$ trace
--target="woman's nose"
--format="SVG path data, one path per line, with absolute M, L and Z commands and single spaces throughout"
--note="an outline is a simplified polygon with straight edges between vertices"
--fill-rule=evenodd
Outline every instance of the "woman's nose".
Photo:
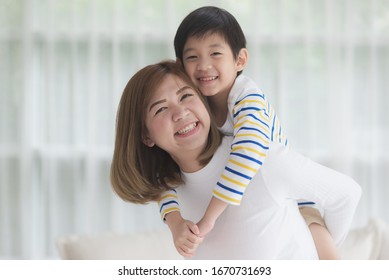
M 188 115 L 189 111 L 186 107 L 180 104 L 179 104 L 174 107 L 173 116 L 173 121 L 178 121 L 184 118 Z

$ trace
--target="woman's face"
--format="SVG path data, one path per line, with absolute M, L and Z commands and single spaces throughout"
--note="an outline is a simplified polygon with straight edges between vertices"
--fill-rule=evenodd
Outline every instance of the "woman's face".
M 192 158 L 196 158 L 203 150 L 207 142 L 210 126 L 210 116 L 202 101 L 195 90 L 194 90 L 176 76 L 168 74 L 161 83 L 156 92 L 154 92 L 146 109 L 146 117 L 145 122 L 148 134 L 144 140 L 145 144 L 150 147 L 156 145 L 170 154 L 181 167 L 181 162 Z

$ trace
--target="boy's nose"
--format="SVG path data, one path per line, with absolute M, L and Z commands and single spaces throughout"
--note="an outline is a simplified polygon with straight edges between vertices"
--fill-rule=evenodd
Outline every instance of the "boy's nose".
M 210 62 L 208 60 L 204 59 L 200 61 L 199 62 L 197 65 L 197 70 L 201 71 L 205 71 L 210 69 L 212 67 Z

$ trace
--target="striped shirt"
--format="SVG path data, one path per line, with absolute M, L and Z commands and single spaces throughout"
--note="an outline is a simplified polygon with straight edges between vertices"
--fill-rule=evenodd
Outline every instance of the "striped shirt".
M 213 191 L 214 196 L 230 204 L 239 205 L 247 186 L 264 163 L 269 147 L 269 142 L 276 142 L 287 146 L 287 139 L 282 129 L 278 118 L 274 110 L 264 95 L 252 80 L 240 74 L 237 78 L 229 94 L 228 101 L 228 107 L 229 115 L 226 122 L 221 129 L 224 134 L 233 135 L 234 139 L 231 146 L 230 156 L 222 174 Z
M 253 81 L 243 75 L 237 77 L 228 97 L 228 109 L 229 113 L 225 124 L 220 129 L 225 135 L 233 135 L 234 139 L 232 143 L 229 159 L 218 182 L 213 190 L 213 195 L 221 200 L 234 205 L 239 205 L 241 201 L 247 186 L 258 171 L 265 161 L 270 142 L 276 142 L 287 146 L 288 142 L 286 137 L 282 129 L 278 118 L 274 110 L 265 96 Z M 174 211 L 180 210 L 177 195 L 177 193 L 173 190 L 165 192 L 158 203 L 162 219 L 168 213 Z

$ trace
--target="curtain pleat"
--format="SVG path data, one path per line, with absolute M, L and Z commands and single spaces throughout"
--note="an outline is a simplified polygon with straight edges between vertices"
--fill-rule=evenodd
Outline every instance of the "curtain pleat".
M 253 78 L 272 102 L 288 135 L 291 147 L 321 163 L 351 176 L 362 186 L 363 194 L 354 221 L 353 227 L 365 225 L 370 217 L 378 217 L 389 222 L 389 171 L 389 152 L 386 147 L 389 140 L 389 28 L 389 0 L 241 0 L 237 6 L 235 1 L 125 0 L 34 0 L 14 1 L 0 0 L 0 252 L 0 259 L 37 259 L 58 258 L 55 242 L 58 237 L 70 234 L 85 234 L 105 232 L 135 232 L 164 227 L 155 204 L 135 205 L 121 201 L 113 192 L 109 182 L 109 169 L 113 151 L 116 111 L 124 87 L 131 76 L 143 66 L 168 58 L 174 59 L 173 40 L 176 29 L 184 16 L 194 9 L 204 5 L 215 5 L 225 8 L 238 19 L 247 37 L 250 58 L 245 74 Z

